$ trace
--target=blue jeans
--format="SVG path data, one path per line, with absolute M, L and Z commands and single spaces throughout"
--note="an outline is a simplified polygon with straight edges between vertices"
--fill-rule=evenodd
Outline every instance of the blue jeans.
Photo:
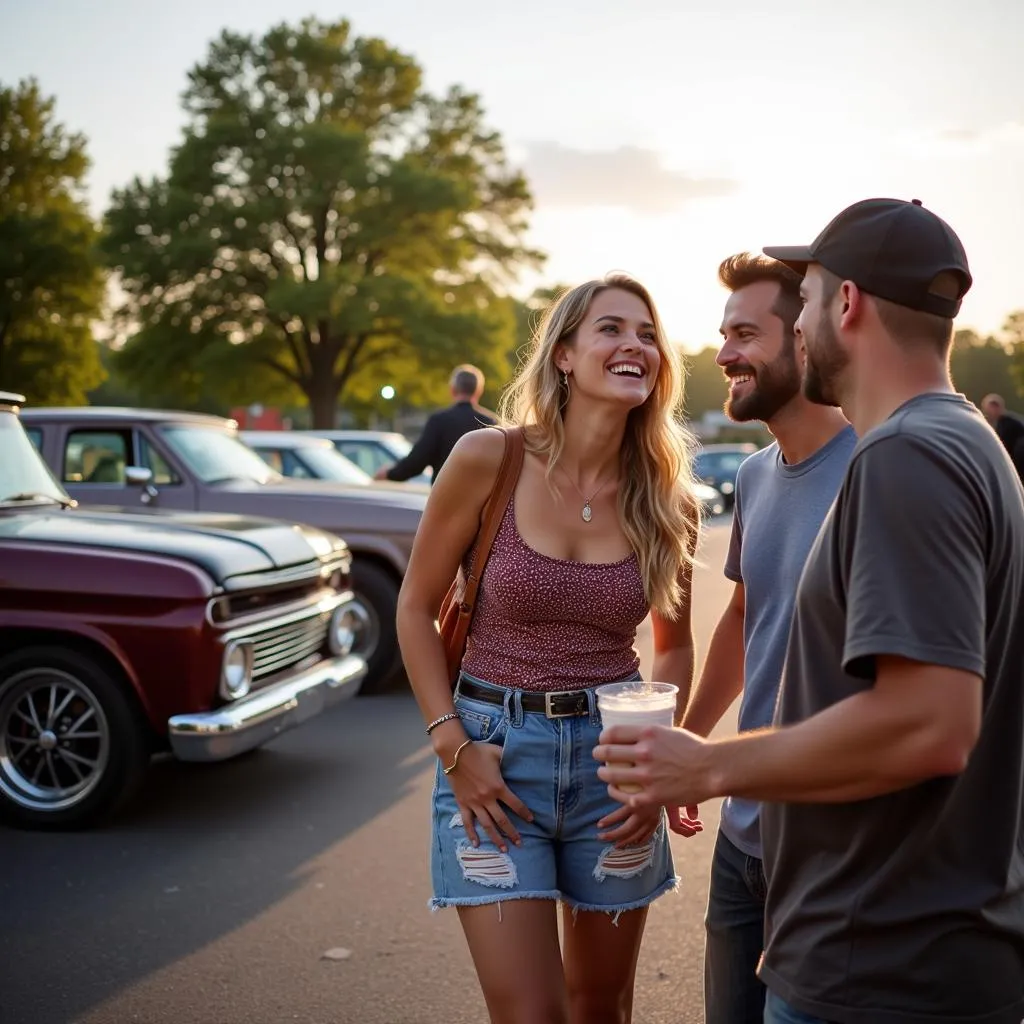
M 764 946 L 764 914 L 767 889 L 762 861 L 743 853 L 719 830 L 712 862 L 709 898 L 705 922 L 706 930 L 704 973 L 705 1024 L 763 1024 L 766 989 L 755 974 Z
M 449 781 L 437 765 L 433 797 L 431 866 L 433 887 L 432 908 L 479 905 L 524 898 L 559 900 L 576 910 L 618 913 L 646 906 L 677 886 L 664 812 L 655 836 L 641 845 L 620 849 L 599 838 L 598 820 L 622 806 L 608 795 L 607 786 L 597 776 L 598 763 L 591 754 L 602 729 L 593 689 L 586 689 L 589 715 L 554 718 L 522 708 L 522 691 L 497 687 L 465 674 L 461 677 L 492 689 L 499 700 L 497 704 L 471 699 L 456 690 L 455 705 L 469 739 L 501 747 L 501 774 L 509 787 L 535 815 L 531 824 L 515 818 L 523 846 L 508 845 L 508 852 L 502 854 L 479 825 L 480 847 L 474 850 L 468 840 Z
M 777 996 L 770 992 L 768 992 L 763 1020 L 763 1024 L 829 1024 L 823 1019 L 809 1015 L 792 1007 Z

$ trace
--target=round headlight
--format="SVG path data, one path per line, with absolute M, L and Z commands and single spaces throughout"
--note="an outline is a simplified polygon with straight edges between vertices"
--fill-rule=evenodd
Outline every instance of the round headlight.
M 734 489 L 733 483 L 729 481 L 724 481 L 718 489 L 724 494 L 730 494 Z
M 223 658 L 221 680 L 221 693 L 224 698 L 230 700 L 238 699 L 248 693 L 251 685 L 253 662 L 251 644 L 233 641 L 226 645 Z
M 337 656 L 345 656 L 352 652 L 360 635 L 364 632 L 368 624 L 366 613 L 360 604 L 353 601 L 340 606 L 334 611 L 330 623 L 328 636 L 330 651 Z

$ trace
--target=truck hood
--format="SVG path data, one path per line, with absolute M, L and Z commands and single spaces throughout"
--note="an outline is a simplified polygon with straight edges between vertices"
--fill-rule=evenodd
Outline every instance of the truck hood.
M 318 569 L 320 556 L 347 550 L 339 539 L 316 528 L 239 515 L 208 513 L 174 513 L 146 510 L 137 512 L 96 506 L 69 510 L 25 511 L 13 516 L 0 516 L 0 540 L 39 542 L 53 545 L 86 546 L 175 558 L 201 567 L 219 584 L 233 576 L 254 574 L 309 564 L 311 574 Z

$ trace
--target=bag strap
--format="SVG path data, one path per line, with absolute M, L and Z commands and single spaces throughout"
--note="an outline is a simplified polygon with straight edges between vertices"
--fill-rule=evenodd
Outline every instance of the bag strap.
M 480 581 L 505 511 L 519 478 L 523 461 L 525 448 L 522 427 L 502 428 L 505 435 L 505 452 L 491 494 L 484 508 L 477 544 L 472 559 L 461 604 L 463 613 L 470 613 L 474 606 Z

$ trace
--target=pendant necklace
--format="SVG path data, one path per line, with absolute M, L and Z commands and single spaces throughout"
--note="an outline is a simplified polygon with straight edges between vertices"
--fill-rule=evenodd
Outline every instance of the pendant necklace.
M 588 496 L 584 495 L 565 469 L 559 466 L 562 470 L 563 474 L 584 501 L 584 504 L 581 510 L 581 517 L 584 522 L 590 523 L 593 515 L 591 503 L 610 481 L 612 478 L 607 479 L 592 495 Z

